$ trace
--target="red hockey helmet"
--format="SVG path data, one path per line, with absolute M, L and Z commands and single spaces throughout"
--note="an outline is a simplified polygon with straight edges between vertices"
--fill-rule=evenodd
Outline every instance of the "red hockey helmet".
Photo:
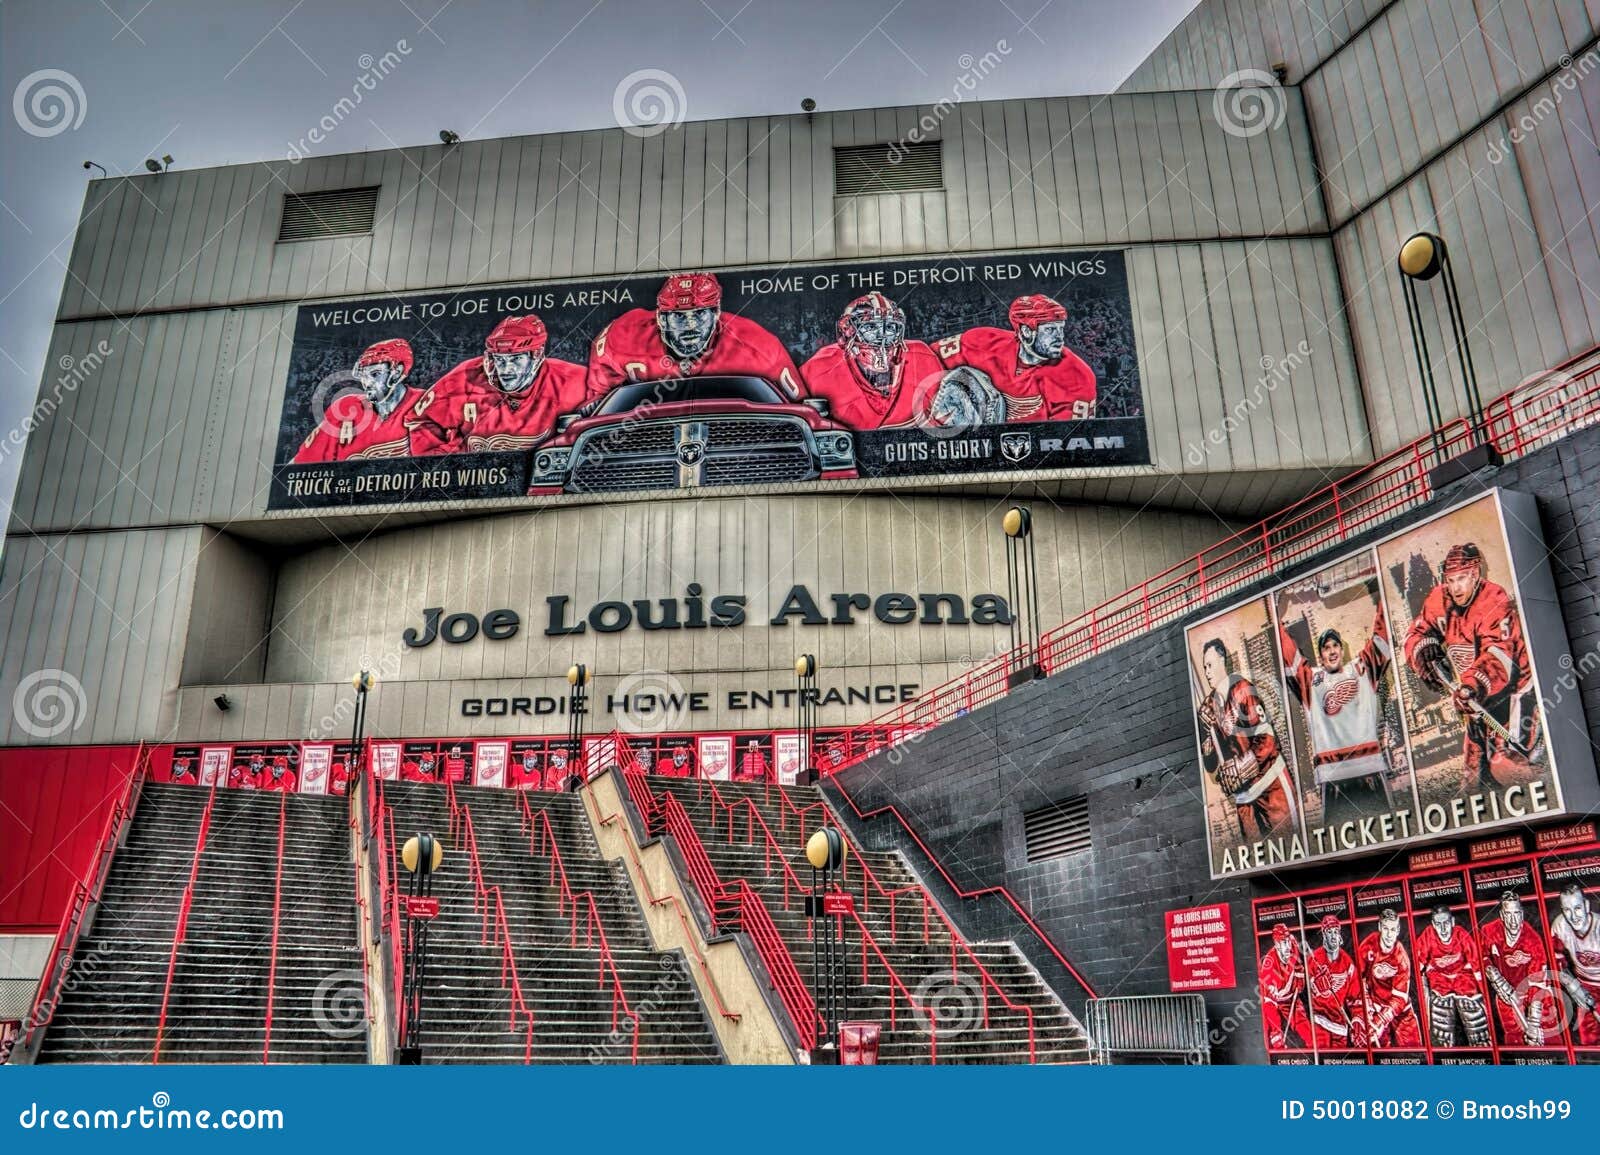
M 378 342 L 368 347 L 361 355 L 357 362 L 357 367 L 370 365 L 394 363 L 400 366 L 402 376 L 409 373 L 414 363 L 413 351 L 407 340 L 396 338 Z
M 715 275 L 705 272 L 674 274 L 669 276 L 660 289 L 656 302 L 657 310 L 663 312 L 720 307 L 722 295 L 720 285 Z
M 485 352 L 490 354 L 540 353 L 548 342 L 548 332 L 542 320 L 535 313 L 522 316 L 511 316 L 503 319 L 485 340 Z
M 1328 914 L 1323 917 L 1319 924 L 1319 929 L 1325 933 L 1331 931 L 1342 932 L 1342 925 L 1338 917 L 1332 914 Z
M 1036 328 L 1043 323 L 1063 321 L 1067 318 L 1067 309 L 1051 297 L 1040 294 L 1030 294 L 1017 298 L 1011 305 L 1008 315 L 1009 322 L 1014 329 L 1025 325 L 1031 328 Z
M 1272 929 L 1272 937 L 1275 944 L 1286 942 L 1293 942 L 1293 935 L 1284 923 L 1276 923 Z
M 1475 543 L 1469 542 L 1451 546 L 1440 568 L 1441 576 L 1446 576 L 1452 573 L 1477 568 L 1481 574 L 1484 561 L 1481 551 Z

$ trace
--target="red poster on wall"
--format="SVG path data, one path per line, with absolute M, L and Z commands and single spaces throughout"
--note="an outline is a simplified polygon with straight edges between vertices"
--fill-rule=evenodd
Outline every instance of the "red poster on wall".
M 1236 984 L 1230 911 L 1227 904 L 1214 904 L 1203 907 L 1169 911 L 1165 915 L 1170 988 L 1175 993 L 1233 988 Z

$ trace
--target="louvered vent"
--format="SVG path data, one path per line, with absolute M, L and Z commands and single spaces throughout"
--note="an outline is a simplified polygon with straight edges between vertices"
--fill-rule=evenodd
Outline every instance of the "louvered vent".
M 941 143 L 935 141 L 915 144 L 886 144 L 856 147 L 839 147 L 834 150 L 835 192 L 839 197 L 942 189 Z
M 1024 814 L 1027 861 L 1033 862 L 1060 857 L 1092 849 L 1087 797 L 1079 795 Z
M 286 194 L 278 242 L 286 242 L 370 233 L 373 226 L 379 186 L 300 194 Z

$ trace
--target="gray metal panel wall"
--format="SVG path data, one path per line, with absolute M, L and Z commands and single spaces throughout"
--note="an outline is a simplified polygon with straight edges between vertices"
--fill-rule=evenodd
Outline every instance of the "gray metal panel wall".
M 1419 228 L 1438 232 L 1449 243 L 1470 331 L 1469 339 L 1484 398 L 1495 398 L 1532 374 L 1600 345 L 1600 299 L 1595 292 L 1600 262 L 1593 208 L 1600 200 L 1600 157 L 1593 144 L 1600 134 L 1600 69 L 1580 81 L 1564 75 L 1534 91 L 1337 233 L 1335 246 L 1351 298 L 1350 323 L 1369 401 L 1378 453 L 1424 434 L 1428 425 L 1416 381 L 1416 367 L 1394 262 L 1401 242 Z M 1440 387 L 1447 418 L 1462 413 L 1459 366 L 1445 339 L 1447 322 L 1437 281 L 1423 286 L 1422 301 L 1433 356 L 1444 372 Z
M 1234 72 L 1249 69 L 1267 71 L 1279 63 L 1287 67 L 1288 83 L 1297 83 L 1346 44 L 1357 30 L 1395 0 L 1203 0 L 1129 76 L 1118 92 L 1213 88 Z
M 1305 103 L 1312 120 L 1333 222 L 1339 225 L 1375 202 L 1535 83 L 1593 45 L 1600 18 L 1600 4 L 1592 14 L 1581 0 L 1517 0 L 1469 5 L 1438 0 L 1405 0 L 1392 6 L 1304 83 Z M 1572 70 L 1588 76 L 1600 63 L 1600 59 L 1579 60 Z
M 734 265 L 877 253 L 932 252 L 1065 243 L 1090 244 L 1307 231 L 1321 225 L 1303 119 L 1296 107 L 1282 131 L 1242 141 L 1221 132 L 1202 93 L 968 103 L 951 109 L 907 108 L 692 123 L 646 139 L 617 129 L 495 140 L 97 181 L 90 186 L 60 310 L 62 318 L 670 268 L 686 265 Z M 945 197 L 868 198 L 849 206 L 835 230 L 831 164 L 834 145 L 906 139 L 922 120 L 944 144 Z M 381 183 L 375 228 L 370 236 L 275 244 L 284 194 Z M 1192 197 L 1212 208 L 1197 220 L 1146 210 L 1146 189 L 1162 202 Z M 1228 157 L 1228 196 L 1213 191 L 1214 153 Z
M 160 736 L 178 683 L 201 529 L 184 529 L 9 538 L 0 572 L 0 700 L 16 706 L 0 716 L 0 745 L 77 744 L 136 741 Z

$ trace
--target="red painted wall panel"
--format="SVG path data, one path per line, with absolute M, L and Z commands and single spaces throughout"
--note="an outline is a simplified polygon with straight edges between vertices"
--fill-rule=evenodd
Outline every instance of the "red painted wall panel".
M 89 869 L 111 807 L 122 794 L 135 762 L 137 746 L 0 748 L 0 933 L 55 932 L 75 885 Z

